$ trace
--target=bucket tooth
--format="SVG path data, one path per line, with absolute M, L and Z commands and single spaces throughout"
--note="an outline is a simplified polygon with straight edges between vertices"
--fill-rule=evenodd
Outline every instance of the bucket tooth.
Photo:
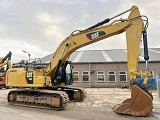
M 149 115 L 152 111 L 153 106 L 152 99 L 150 96 L 151 95 L 149 95 L 136 85 L 133 85 L 131 88 L 131 98 L 125 100 L 120 104 L 115 105 L 113 108 L 114 111 L 121 114 L 125 114 L 135 116 L 145 116 Z

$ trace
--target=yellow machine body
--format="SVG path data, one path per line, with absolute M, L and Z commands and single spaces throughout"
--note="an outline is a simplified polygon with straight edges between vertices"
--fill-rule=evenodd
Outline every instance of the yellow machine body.
M 45 71 L 39 70 L 35 70 L 31 69 L 27 71 L 29 72 L 26 72 L 26 68 L 11 68 L 13 69 L 9 69 L 8 72 L 7 76 L 7 80 L 11 80 L 10 81 L 6 81 L 6 83 L 8 86 L 17 87 L 44 87 L 51 86 L 51 80 L 50 76 L 44 76 L 43 73 Z

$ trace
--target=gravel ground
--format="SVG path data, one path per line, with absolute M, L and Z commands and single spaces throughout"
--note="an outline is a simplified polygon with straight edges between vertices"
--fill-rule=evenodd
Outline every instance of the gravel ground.
M 154 106 L 152 114 L 146 117 L 136 117 L 125 115 L 118 114 L 114 112 L 111 108 L 116 104 L 121 102 L 126 99 L 130 97 L 130 90 L 126 89 L 110 88 L 84 88 L 87 92 L 87 97 L 85 101 L 83 102 L 70 102 L 68 106 L 65 110 L 59 111 L 31 108 L 25 107 L 13 106 L 8 104 L 6 98 L 9 91 L 9 88 L 8 90 L 4 89 L 0 90 L 0 116 L 1 116 L 0 120 L 51 120 L 130 120 L 134 119 L 139 120 L 160 120 L 160 99 L 158 96 L 156 91 L 153 91 L 154 100 L 153 101 Z

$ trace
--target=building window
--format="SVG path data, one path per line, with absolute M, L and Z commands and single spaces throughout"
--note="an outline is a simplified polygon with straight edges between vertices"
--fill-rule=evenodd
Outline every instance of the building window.
M 73 74 L 73 82 L 79 82 L 79 72 L 78 71 L 74 71 Z
M 108 74 L 108 82 L 116 82 L 116 80 L 115 71 L 109 71 Z
M 88 71 L 84 71 L 83 73 L 82 71 L 83 80 L 81 81 L 85 82 L 89 82 L 89 72 Z
M 119 82 L 127 82 L 127 76 L 126 71 L 120 71 L 119 74 Z
M 104 71 L 98 71 L 97 74 L 97 82 L 105 82 L 105 76 Z

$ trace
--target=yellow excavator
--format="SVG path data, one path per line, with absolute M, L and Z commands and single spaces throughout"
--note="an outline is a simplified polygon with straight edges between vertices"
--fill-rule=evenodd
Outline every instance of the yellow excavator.
M 6 75 L 7 70 L 12 67 L 11 63 L 11 59 L 12 53 L 10 50 L 9 53 L 4 57 L 0 57 L 0 89 L 5 88 L 7 88 L 5 83 Z
M 73 68 L 70 61 L 68 61 L 69 57 L 73 52 L 82 47 L 99 41 L 112 36 L 125 32 L 126 33 L 128 64 L 128 72 L 130 77 L 131 85 L 131 98 L 124 101 L 120 104 L 114 106 L 113 109 L 118 113 L 131 115 L 136 116 L 146 116 L 151 113 L 153 106 L 152 100 L 153 98 L 152 94 L 148 91 L 147 87 L 148 77 L 150 76 L 150 72 L 148 72 L 148 69 L 142 73 L 138 72 L 138 62 L 140 49 L 140 45 L 142 36 L 144 41 L 145 54 L 146 68 L 148 68 L 148 59 L 147 34 L 146 30 L 148 26 L 148 17 L 141 15 L 137 6 L 132 6 L 132 8 L 121 13 L 111 18 L 108 18 L 84 30 L 77 30 L 71 33 L 71 35 L 61 42 L 53 56 L 50 62 L 46 67 L 42 64 L 33 62 L 29 62 L 22 65 L 24 67 L 18 67 L 12 68 L 7 71 L 6 78 L 6 85 L 9 87 L 14 87 L 20 89 L 11 90 L 8 94 L 8 102 L 13 105 L 27 106 L 32 107 L 38 107 L 42 108 L 51 109 L 61 110 L 65 108 L 70 100 L 75 101 L 83 101 L 86 97 L 86 93 L 82 88 L 67 87 L 73 83 L 72 68 Z M 136 75 L 142 74 L 145 78 L 144 83 L 140 85 L 136 81 Z M 111 21 L 117 17 L 128 12 L 130 11 L 128 18 L 124 19 L 118 19 Z

